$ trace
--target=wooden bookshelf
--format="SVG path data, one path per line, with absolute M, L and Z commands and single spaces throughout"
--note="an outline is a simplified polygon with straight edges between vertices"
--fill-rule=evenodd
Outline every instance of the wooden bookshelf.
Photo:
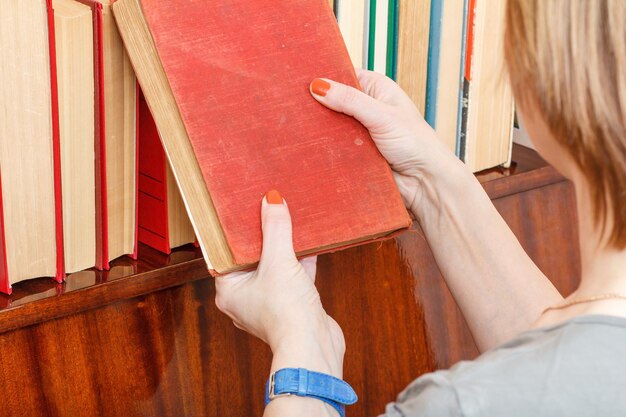
M 0 388 L 7 399 L 0 415 L 201 416 L 262 415 L 263 385 L 270 365 L 270 352 L 261 342 L 234 328 L 230 320 L 215 309 L 213 280 L 209 278 L 199 250 L 190 245 L 176 250 L 168 257 L 141 244 L 137 262 L 125 257 L 115 261 L 108 272 L 89 270 L 70 275 L 62 285 L 50 279 L 36 279 L 15 284 L 13 296 L 0 296 Z M 477 351 L 465 323 L 442 278 L 417 224 L 412 230 L 386 242 L 370 244 L 319 257 L 317 283 L 325 306 L 343 327 L 348 345 L 344 375 L 361 396 L 359 404 L 349 410 L 352 417 L 382 414 L 386 402 L 391 401 L 404 386 L 420 374 L 477 356 Z M 512 168 L 491 170 L 478 174 L 481 183 L 526 250 L 563 293 L 573 291 L 580 273 L 573 187 L 529 149 L 515 145 Z

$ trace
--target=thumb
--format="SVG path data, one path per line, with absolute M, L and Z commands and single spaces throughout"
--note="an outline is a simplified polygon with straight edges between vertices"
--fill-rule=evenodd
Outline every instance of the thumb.
M 263 237 L 263 247 L 260 262 L 261 264 L 277 262 L 297 262 L 293 247 L 292 238 L 292 225 L 289 210 L 284 200 L 278 191 L 272 190 L 267 193 L 262 202 L 261 216 Z
M 312 81 L 310 87 L 310 91 L 313 97 L 319 102 L 325 106 L 335 111 L 340 112 L 353 117 L 363 124 L 367 129 L 371 131 L 386 121 L 387 105 L 377 100 L 356 88 L 327 79 L 317 78 Z

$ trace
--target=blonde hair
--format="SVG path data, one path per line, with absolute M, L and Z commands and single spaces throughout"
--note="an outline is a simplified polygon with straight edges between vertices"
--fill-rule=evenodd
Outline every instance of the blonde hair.
M 506 64 L 516 99 L 521 106 L 534 106 L 543 117 L 557 141 L 570 153 L 589 184 L 595 221 L 605 232 L 608 220 L 614 226 L 608 232 L 608 244 L 621 249 L 626 247 L 626 160 L 626 0 L 509 0 L 506 11 L 505 52 Z

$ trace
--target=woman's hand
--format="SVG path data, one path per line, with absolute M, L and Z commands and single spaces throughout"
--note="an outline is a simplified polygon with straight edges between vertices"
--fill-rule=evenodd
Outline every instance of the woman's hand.
M 413 210 L 419 189 L 425 178 L 445 175 L 462 165 L 454 155 L 438 140 L 434 131 L 423 118 L 411 100 L 398 85 L 386 76 L 374 72 L 357 69 L 357 75 L 363 91 L 327 79 L 315 79 L 311 85 L 311 91 L 314 98 L 328 108 L 354 117 L 366 127 L 379 150 L 391 166 L 401 194 L 407 206 Z
M 342 332 L 337 323 L 327 314 L 322 306 L 318 292 L 314 284 L 316 268 L 316 258 L 308 258 L 298 263 L 292 244 L 292 225 L 288 207 L 277 191 L 270 191 L 263 200 L 261 213 L 263 236 L 263 250 L 257 270 L 249 272 L 237 272 L 216 279 L 217 296 L 216 301 L 218 308 L 229 316 L 237 327 L 262 339 L 269 345 L 274 353 L 273 371 L 285 367 L 300 367 L 341 377 L 345 344 Z
M 419 222 L 443 276 L 468 323 L 479 349 L 484 350 L 497 346 L 521 331 L 527 330 L 545 307 L 558 303 L 563 298 L 530 259 L 497 211 L 472 173 L 437 139 L 434 131 L 424 120 L 406 94 L 390 78 L 368 71 L 356 70 L 363 91 L 332 81 L 316 79 L 311 83 L 311 93 L 316 100 L 327 107 L 354 117 L 368 129 L 375 143 L 394 171 L 396 182 L 405 202 Z

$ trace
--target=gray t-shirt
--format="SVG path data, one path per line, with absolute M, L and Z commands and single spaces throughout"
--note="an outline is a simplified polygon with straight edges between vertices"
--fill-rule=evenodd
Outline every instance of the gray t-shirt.
M 474 361 L 460 362 L 451 369 L 424 375 L 413 382 L 398 396 L 397 402 L 387 405 L 385 417 L 515 417 L 576 417 L 588 416 L 609 417 L 626 416 L 626 318 L 600 315 L 589 315 L 574 318 L 558 325 L 527 331 L 504 345 L 485 353 Z

